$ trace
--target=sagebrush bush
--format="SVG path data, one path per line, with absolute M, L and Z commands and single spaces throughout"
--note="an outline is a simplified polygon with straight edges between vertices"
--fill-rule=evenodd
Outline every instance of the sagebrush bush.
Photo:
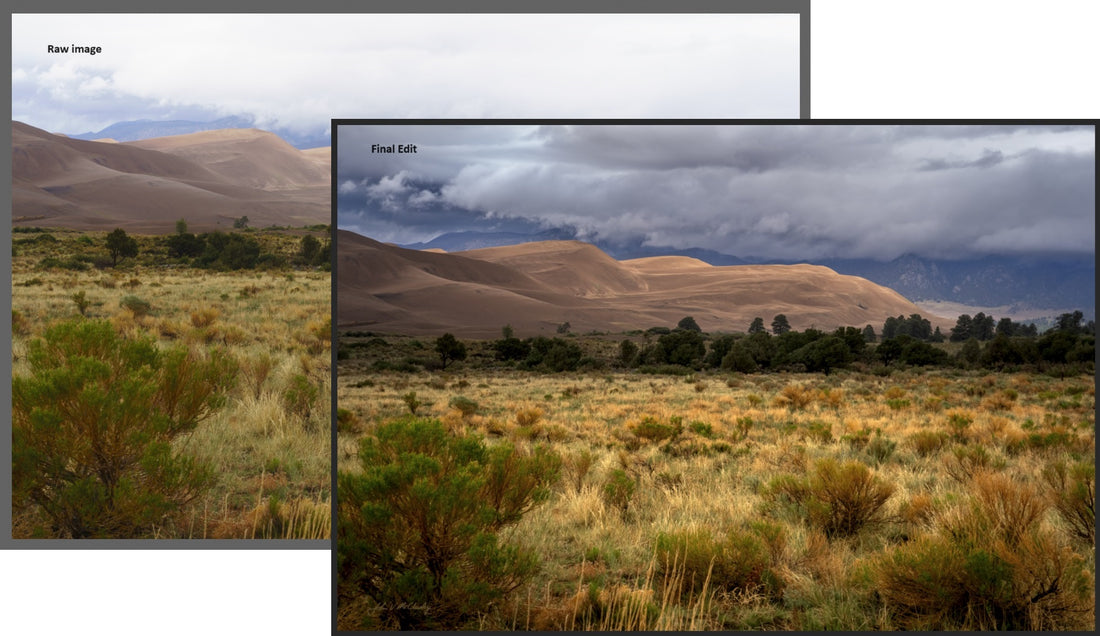
M 27 344 L 30 375 L 13 377 L 13 507 L 36 506 L 49 518 L 51 528 L 42 530 L 51 536 L 124 538 L 148 535 L 179 507 L 201 495 L 214 481 L 214 473 L 205 465 L 174 448 L 171 441 L 192 431 L 198 423 L 225 404 L 225 393 L 236 383 L 237 365 L 232 357 L 216 348 L 203 358 L 182 347 L 160 350 L 150 338 L 123 339 L 108 322 L 80 319 L 51 326 L 42 337 Z
M 972 495 L 967 503 L 939 520 L 937 533 L 924 536 L 879 558 L 876 571 L 877 589 L 896 622 L 903 629 L 936 630 L 1037 630 L 1094 629 L 1094 578 L 1082 558 L 1060 542 L 1042 520 L 1046 502 L 1033 488 L 1003 475 L 981 474 L 974 478 Z
M 526 454 L 506 445 L 488 449 L 478 437 L 450 435 L 439 421 L 407 416 L 384 424 L 360 442 L 359 461 L 362 473 L 340 472 L 338 482 L 339 507 L 338 588 L 342 604 L 366 596 L 375 604 L 361 628 L 458 629 L 475 626 L 476 618 L 528 580 L 538 568 L 533 552 L 500 541 L 497 532 L 503 526 L 515 523 L 532 506 L 543 499 L 558 475 L 561 460 L 546 450 Z

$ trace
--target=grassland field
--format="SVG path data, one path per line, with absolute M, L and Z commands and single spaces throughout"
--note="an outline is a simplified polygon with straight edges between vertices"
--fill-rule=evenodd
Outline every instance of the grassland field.
M 377 361 L 432 357 L 432 338 L 375 335 L 340 339 L 353 352 L 337 364 L 339 470 L 357 473 L 358 442 L 382 424 L 408 414 L 437 419 L 454 435 L 476 434 L 489 445 L 509 442 L 522 449 L 545 445 L 563 458 L 561 472 L 548 499 L 501 533 L 504 540 L 532 548 L 542 561 L 537 576 L 482 614 L 472 628 L 496 630 L 719 629 L 846 630 L 1031 628 L 1093 629 L 1095 541 L 1083 538 L 1055 505 L 1068 487 L 1052 478 L 1055 466 L 1095 466 L 1095 378 L 949 369 L 887 369 L 875 374 L 849 370 L 830 374 L 695 372 L 679 376 L 645 374 L 613 367 L 591 372 L 541 373 L 492 364 L 490 342 L 466 340 L 470 356 L 441 370 L 383 371 Z M 1034 533 L 1028 548 L 1015 546 L 1009 585 L 991 575 L 989 585 L 1008 585 L 997 594 L 1020 595 L 1046 560 L 1064 565 L 1060 604 L 1048 606 L 1041 591 L 981 617 L 966 607 L 946 607 L 940 617 L 911 609 L 922 602 L 904 575 L 959 534 L 975 505 L 1000 520 L 981 531 L 992 536 L 1015 524 Z M 852 533 L 822 523 L 822 506 L 843 506 L 844 501 L 815 501 L 814 489 L 827 482 L 829 461 L 835 467 L 857 462 L 888 496 Z M 379 608 L 370 598 L 341 596 L 337 625 L 344 630 L 370 625 Z M 584 346 L 613 359 L 619 337 L 587 337 Z M 1035 514 L 1008 523 L 1015 503 Z M 753 573 L 736 575 L 738 560 L 755 562 Z M 1068 572 L 1079 577 L 1076 592 L 1066 592 Z M 624 473 L 633 485 L 615 490 L 615 477 Z
M 104 245 L 107 233 L 48 229 L 37 232 L 18 231 L 14 236 L 12 258 L 12 369 L 15 376 L 27 376 L 27 346 L 52 324 L 71 319 L 106 320 L 125 338 L 152 337 L 160 348 L 181 344 L 201 357 L 214 348 L 224 350 L 240 368 L 224 405 L 173 445 L 213 467 L 218 479 L 208 492 L 143 535 L 160 538 L 328 538 L 330 524 L 330 273 L 314 268 L 281 267 L 269 270 L 210 271 L 181 265 L 166 258 L 160 237 L 136 235 L 139 254 L 112 267 Z M 292 256 L 304 234 L 324 235 L 317 228 L 248 231 L 268 253 Z M 16 537 L 51 536 L 42 515 L 34 505 L 13 505 L 13 533 Z

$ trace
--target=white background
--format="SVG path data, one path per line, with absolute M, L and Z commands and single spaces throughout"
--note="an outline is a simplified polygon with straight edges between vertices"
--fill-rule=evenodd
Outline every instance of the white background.
M 816 118 L 1100 118 L 1100 89 L 1097 82 L 1099 3 L 1084 0 L 1008 1 L 942 1 L 820 0 L 812 5 L 811 115 Z M 11 634 L 248 634 L 309 636 L 331 632 L 331 554 L 325 551 L 32 551 L 0 552 L 0 574 L 3 580 L 0 631 Z

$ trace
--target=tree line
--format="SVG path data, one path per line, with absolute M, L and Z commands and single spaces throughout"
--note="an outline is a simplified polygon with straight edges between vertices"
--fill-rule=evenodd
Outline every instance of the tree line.
M 196 234 L 189 232 L 186 220 L 181 219 L 176 222 L 174 233 L 159 239 L 156 245 L 177 262 L 195 267 L 218 270 L 233 270 L 298 266 L 315 266 L 327 270 L 331 265 L 331 239 L 322 241 L 311 235 L 302 236 L 295 254 L 289 258 L 285 255 L 266 251 L 261 243 L 253 237 L 239 232 L 226 233 L 219 231 Z M 116 267 L 122 259 L 139 256 L 138 241 L 119 227 L 107 235 L 105 245 L 111 258 L 111 266 Z
M 1040 335 L 1034 325 L 1022 325 L 1005 318 L 994 325 L 993 318 L 980 313 L 973 317 L 962 315 L 949 337 L 954 343 L 965 334 L 963 344 L 952 353 L 943 342 L 948 339 L 918 314 L 888 318 L 879 337 L 870 324 L 862 328 L 847 326 L 828 331 L 811 328 L 800 331 L 792 329 L 786 315 L 776 315 L 768 332 L 761 318 L 755 318 L 745 333 L 708 335 L 702 331 L 692 317 L 684 317 L 675 328 L 655 327 L 643 332 L 643 343 L 622 339 L 613 360 L 592 355 L 573 340 L 541 336 L 519 339 L 509 325 L 502 329 L 502 338 L 489 343 L 495 360 L 523 369 L 555 372 L 604 368 L 608 365 L 651 372 L 670 372 L 717 369 L 746 373 L 769 371 L 800 371 L 828 373 L 857 365 L 890 367 L 929 366 L 968 368 L 1045 370 L 1056 364 L 1082 370 L 1093 368 L 1095 357 L 1095 322 L 1082 323 L 1084 315 L 1079 311 L 1060 315 L 1055 325 Z M 448 362 L 466 359 L 466 346 L 449 332 L 436 340 L 435 348 L 445 369 Z

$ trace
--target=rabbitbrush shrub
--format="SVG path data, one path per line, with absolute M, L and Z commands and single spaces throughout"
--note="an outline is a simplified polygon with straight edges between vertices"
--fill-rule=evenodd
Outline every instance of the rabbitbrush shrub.
M 864 526 L 884 521 L 882 509 L 894 492 L 894 486 L 874 476 L 865 464 L 853 460 L 840 465 L 830 457 L 817 462 L 811 475 L 805 478 L 789 475 L 780 475 L 771 481 L 763 494 L 774 510 L 790 507 L 830 537 L 856 535 Z
M 451 629 L 471 628 L 493 606 L 534 575 L 538 566 L 534 552 L 500 541 L 498 530 L 517 522 L 532 506 L 545 499 L 558 476 L 560 458 L 540 448 L 529 454 L 506 444 L 489 448 L 476 436 L 450 434 L 439 421 L 406 416 L 379 426 L 375 433 L 360 441 L 359 459 L 362 473 L 340 472 L 338 480 L 338 567 L 340 603 L 350 603 L 365 596 L 373 603 L 360 628 Z
M 1049 487 L 1048 494 L 1053 506 L 1074 536 L 1090 544 L 1095 544 L 1095 462 L 1080 462 L 1067 466 L 1064 461 L 1055 461 L 1044 468 L 1042 475 Z
M 877 590 L 899 628 L 922 630 L 1091 630 L 1095 627 L 1093 574 L 1084 559 L 1066 546 L 1042 520 L 1048 502 L 1030 486 L 1003 475 L 983 473 L 974 477 L 972 495 L 968 503 L 939 519 L 937 532 L 920 538 L 882 556 L 876 565 Z
M 209 468 L 172 446 L 173 440 L 192 431 L 197 424 L 224 404 L 226 391 L 236 382 L 237 362 L 218 349 L 203 358 L 182 347 L 159 350 L 150 338 L 124 339 L 116 333 L 109 322 L 78 319 L 50 327 L 41 338 L 28 343 L 29 376 L 13 377 L 13 509 L 36 505 L 48 518 L 51 527 L 38 529 L 42 535 L 79 538 L 98 537 L 124 538 L 150 535 L 175 510 L 205 492 L 215 477 Z

